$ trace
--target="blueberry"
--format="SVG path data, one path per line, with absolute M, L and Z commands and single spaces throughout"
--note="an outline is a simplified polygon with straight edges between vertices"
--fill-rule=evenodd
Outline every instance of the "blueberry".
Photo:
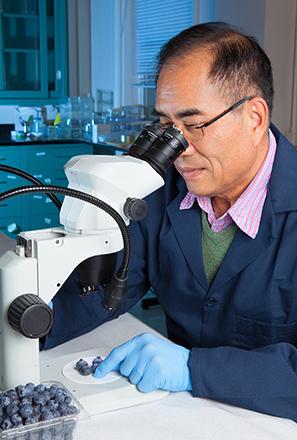
M 30 382 L 25 385 L 26 388 L 31 390 L 32 392 L 34 390 L 36 385 L 34 383 Z
M 24 398 L 20 401 L 19 406 L 21 405 L 30 404 L 31 406 L 32 402 L 33 396 L 28 396 Z
M 54 410 L 58 409 L 59 403 L 56 401 L 51 399 L 51 400 L 48 401 L 46 405 L 46 406 L 50 411 L 54 411 Z
M 50 392 L 47 390 L 45 390 L 43 394 L 43 395 L 45 399 L 47 403 L 51 398 Z
M 31 416 L 29 417 L 25 420 L 24 425 L 28 425 L 36 423 L 39 421 L 39 418 L 35 416 Z
M 93 359 L 92 364 L 96 364 L 98 365 L 104 360 L 99 356 L 97 356 Z
M 58 385 L 54 384 L 52 385 L 51 385 L 48 391 L 49 391 L 51 398 L 53 398 L 54 397 L 56 393 L 59 389 Z
M 64 402 L 66 397 L 66 393 L 62 390 L 60 388 L 56 394 L 54 400 L 58 402 L 58 403 L 62 403 Z
M 59 410 L 55 410 L 52 412 L 54 417 L 55 418 L 61 417 L 61 414 Z
M 79 412 L 77 408 L 73 405 L 69 405 L 67 410 L 68 412 L 68 414 L 77 414 Z
M 29 384 L 25 385 L 20 385 L 15 388 L 18 395 L 20 399 L 22 399 L 28 397 L 33 391 L 35 387 L 36 386 L 32 387 L 33 384 Z
M 54 419 L 54 415 L 53 412 L 52 412 L 48 410 L 49 411 L 42 411 L 41 416 L 40 420 L 41 419 L 43 421 L 50 420 Z
M 9 404 L 6 408 L 6 412 L 7 416 L 11 417 L 12 415 L 17 413 L 18 411 L 18 405 L 14 403 Z
M 9 418 L 5 418 L 7 419 L 4 419 L 1 425 L 1 428 L 4 430 L 12 428 L 12 425 L 13 427 L 11 420 Z
M 15 414 L 11 416 L 11 420 L 12 424 L 16 427 L 21 426 L 23 425 L 23 421 L 22 417 L 21 417 L 17 414 Z
M 9 396 L 8 398 L 5 394 L 1 394 L 3 395 L 0 395 L 0 406 L 3 408 L 7 407 L 11 402 L 9 398 Z
M 62 424 L 56 424 L 58 425 L 54 425 L 52 429 L 51 428 L 52 436 L 55 440 L 58 439 L 64 439 L 64 428 Z
M 91 367 L 88 367 L 84 369 L 80 369 L 79 372 L 82 376 L 84 376 L 91 375 L 92 373 Z
M 67 395 L 66 396 L 64 402 L 64 403 L 69 404 L 73 401 L 72 400 L 71 396 Z
M 64 439 L 71 439 L 72 437 L 73 432 L 75 427 L 75 422 L 71 421 L 69 421 L 65 423 L 65 435 Z
M 64 416 L 68 414 L 68 405 L 64 403 L 61 403 L 59 406 L 58 410 L 60 411 L 62 417 L 63 416 Z
M 31 405 L 30 404 L 26 404 L 21 406 L 20 407 L 20 413 L 22 417 L 26 419 L 26 418 L 30 417 L 33 413 L 33 409 Z
M 18 401 L 19 399 L 18 393 L 14 390 L 8 390 L 6 394 L 8 398 L 12 401 Z
M 53 438 L 49 429 L 43 429 L 40 434 L 40 440 L 52 440 L 52 438 Z
M 35 430 L 29 433 L 29 440 L 40 440 L 39 431 L 37 430 Z
M 32 406 L 33 410 L 33 416 L 38 417 L 40 416 L 40 406 L 38 405 L 36 406 Z
M 89 366 L 87 361 L 83 360 L 85 359 L 80 359 L 76 362 L 75 367 L 78 371 L 79 370 L 81 369 Z
M 21 390 L 22 391 L 25 387 L 25 385 L 19 385 L 15 387 L 15 391 L 19 394 Z
M 40 384 L 36 386 L 35 386 L 34 390 L 38 392 L 39 393 L 43 393 L 45 391 L 46 387 L 44 384 Z
M 39 394 L 33 396 L 33 400 L 32 400 L 35 405 L 39 405 L 43 406 L 45 405 L 47 401 L 44 395 L 40 393 L 37 393 Z

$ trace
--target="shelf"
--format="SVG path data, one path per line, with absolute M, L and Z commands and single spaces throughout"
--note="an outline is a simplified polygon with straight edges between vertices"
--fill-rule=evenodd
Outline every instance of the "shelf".
M 4 18 L 8 18 L 19 19 L 19 18 L 26 19 L 32 19 L 36 20 L 40 18 L 39 17 L 38 15 L 28 14 L 9 13 L 2 13 L 2 17 Z
M 14 49 L 4 49 L 4 52 L 7 53 L 36 53 L 40 52 L 40 49 L 36 48 L 38 49 L 25 49 L 18 48 Z

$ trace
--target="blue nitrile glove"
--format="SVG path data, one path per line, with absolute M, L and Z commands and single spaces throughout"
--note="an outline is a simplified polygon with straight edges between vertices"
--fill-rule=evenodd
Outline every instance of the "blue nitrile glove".
M 188 361 L 190 352 L 188 349 L 147 333 L 144 333 L 137 336 L 112 350 L 106 358 L 95 371 L 93 375 L 96 378 L 101 378 L 111 371 L 119 371 L 124 376 L 128 377 L 130 382 L 136 385 L 139 390 L 143 392 L 149 392 L 158 389 L 170 391 L 188 391 L 192 390 Z

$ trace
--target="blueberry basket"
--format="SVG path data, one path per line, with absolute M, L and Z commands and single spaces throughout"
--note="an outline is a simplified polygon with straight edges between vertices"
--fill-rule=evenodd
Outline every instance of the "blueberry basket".
M 77 422 L 82 416 L 86 414 L 82 407 L 65 386 L 58 382 L 45 382 L 36 386 L 33 384 L 21 385 L 0 395 L 0 420 L 2 420 L 0 426 L 0 439 L 15 440 L 72 440 L 74 437 L 74 432 Z M 11 400 L 8 405 L 7 396 Z

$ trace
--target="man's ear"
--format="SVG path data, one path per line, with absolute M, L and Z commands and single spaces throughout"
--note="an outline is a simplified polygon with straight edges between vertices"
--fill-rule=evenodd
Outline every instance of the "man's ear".
M 247 104 L 248 108 L 248 112 L 250 128 L 255 136 L 255 140 L 259 141 L 267 130 L 269 126 L 269 111 L 268 106 L 265 100 L 261 97 L 256 96 L 256 97 L 251 99 Z

